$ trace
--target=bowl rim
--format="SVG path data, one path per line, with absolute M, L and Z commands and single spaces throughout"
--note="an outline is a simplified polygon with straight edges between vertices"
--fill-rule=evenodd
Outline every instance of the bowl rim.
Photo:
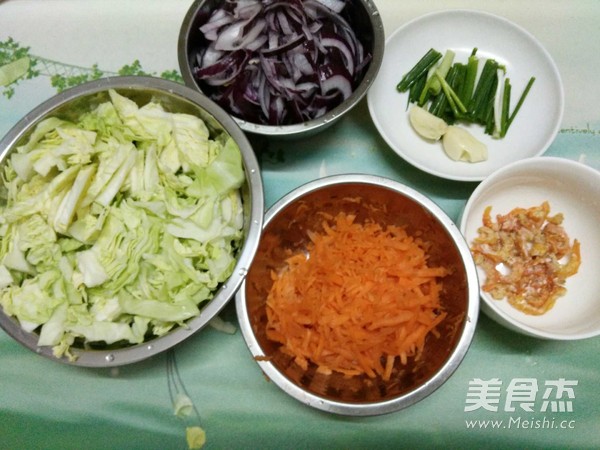
M 71 101 L 111 89 L 135 91 L 151 90 L 178 98 L 197 107 L 211 115 L 220 125 L 238 144 L 242 157 L 249 194 L 252 199 L 249 211 L 248 231 L 231 276 L 215 293 L 214 297 L 202 308 L 200 314 L 167 334 L 142 343 L 118 349 L 94 350 L 72 349 L 73 354 L 77 356 L 76 361 L 70 361 L 66 358 L 57 358 L 53 355 L 51 347 L 38 347 L 37 342 L 37 335 L 23 330 L 16 319 L 8 316 L 0 307 L 0 327 L 10 336 L 29 349 L 54 361 L 72 365 L 87 367 L 105 367 L 118 366 L 137 362 L 151 357 L 176 345 L 206 326 L 211 319 L 222 310 L 232 298 L 245 277 L 249 266 L 257 250 L 264 217 L 264 193 L 259 164 L 251 145 L 246 136 L 235 121 L 219 106 L 207 97 L 188 87 L 170 80 L 147 76 L 118 76 L 97 79 L 62 91 L 38 105 L 17 122 L 0 141 L 0 164 L 3 164 L 6 158 L 14 149 L 15 144 L 44 118 Z
M 476 187 L 464 207 L 459 221 L 461 233 L 466 234 L 467 224 L 474 204 L 479 200 L 480 196 L 500 181 L 507 181 L 513 173 L 522 169 L 530 169 L 538 173 L 543 172 L 551 168 L 560 168 L 566 171 L 571 171 L 591 176 L 600 181 L 600 171 L 575 160 L 554 156 L 542 156 L 538 157 L 531 157 L 519 160 L 500 168 L 491 174 Z M 546 331 L 524 323 L 513 317 L 498 307 L 498 302 L 493 300 L 480 289 L 480 296 L 482 303 L 481 310 L 490 318 L 501 325 L 515 332 L 540 339 L 563 341 L 585 339 L 600 336 L 600 327 L 594 331 L 562 334 Z
M 467 308 L 462 333 L 456 344 L 455 348 L 436 374 L 419 387 L 396 398 L 379 402 L 368 402 L 355 404 L 328 399 L 304 390 L 288 378 L 269 361 L 263 359 L 255 360 L 266 376 L 285 392 L 304 404 L 326 412 L 350 416 L 373 416 L 395 412 L 414 404 L 431 394 L 450 378 L 464 358 L 472 342 L 479 313 L 479 292 L 476 268 L 467 244 L 455 223 L 449 217 L 434 201 L 414 189 L 394 180 L 381 176 L 353 173 L 330 176 L 311 181 L 289 192 L 268 209 L 263 227 L 266 228 L 273 219 L 293 201 L 315 191 L 337 185 L 348 184 L 366 184 L 394 191 L 417 202 L 434 215 L 453 240 L 464 264 L 468 287 Z M 245 279 L 236 295 L 236 308 L 243 337 L 253 357 L 262 356 L 264 353 L 253 331 L 250 323 L 246 301 L 245 286 Z
M 357 0 L 364 6 L 368 13 L 373 32 L 373 45 L 372 60 L 359 85 L 346 100 L 322 116 L 305 122 L 287 125 L 267 125 L 253 123 L 232 115 L 233 118 L 243 130 L 250 133 L 272 137 L 292 137 L 311 132 L 315 132 L 322 127 L 328 126 L 355 107 L 367 93 L 369 88 L 373 83 L 382 64 L 385 47 L 385 34 L 383 20 L 373 0 Z M 207 0 L 195 0 L 185 14 L 179 33 L 177 51 L 179 66 L 185 85 L 202 93 L 192 74 L 188 57 L 188 38 L 192 23 L 199 9 Z

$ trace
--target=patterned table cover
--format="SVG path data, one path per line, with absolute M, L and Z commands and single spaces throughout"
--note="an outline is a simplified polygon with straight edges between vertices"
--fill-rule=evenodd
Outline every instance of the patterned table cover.
M 229 335 L 208 327 L 172 350 L 137 364 L 111 369 L 89 369 L 66 366 L 35 355 L 0 331 L 0 449 L 186 448 L 185 428 L 200 424 L 207 434 L 206 448 L 308 449 L 313 448 L 600 448 L 600 386 L 598 382 L 600 338 L 571 342 L 552 342 L 521 336 L 502 327 L 481 314 L 471 348 L 459 369 L 438 391 L 410 408 L 383 416 L 364 418 L 337 417 L 302 405 L 265 379 L 246 347 L 240 332 Z M 7 0 L 0 2 L 0 66 L 26 54 L 36 63 L 29 77 L 0 88 L 0 137 L 31 109 L 60 90 L 97 75 L 146 74 L 180 80 L 176 51 L 178 31 L 191 0 Z M 565 86 L 565 110 L 561 131 L 545 154 L 578 160 L 600 170 L 600 83 L 596 82 L 600 61 L 597 40 L 600 36 L 600 1 L 497 0 L 485 2 L 462 0 L 376 0 L 388 36 L 405 22 L 431 11 L 460 8 L 476 9 L 501 15 L 527 29 L 543 43 L 558 65 Z M 394 153 L 377 134 L 364 100 L 349 114 L 322 134 L 296 141 L 252 140 L 261 165 L 267 207 L 292 189 L 315 178 L 341 173 L 358 172 L 387 176 L 415 188 L 432 198 L 456 221 L 476 184 L 443 180 L 415 169 Z M 174 416 L 170 393 L 174 389 L 185 390 L 199 414 L 183 419 Z M 224 319 L 236 324 L 233 300 L 221 314 Z

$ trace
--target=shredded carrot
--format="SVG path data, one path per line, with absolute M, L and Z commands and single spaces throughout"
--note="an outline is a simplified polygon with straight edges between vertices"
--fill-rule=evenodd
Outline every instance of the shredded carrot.
M 364 374 L 372 378 L 379 376 L 389 381 L 397 364 L 405 365 L 410 357 L 418 359 L 422 352 L 428 335 L 447 316 L 440 303 L 441 279 L 451 272 L 445 267 L 428 267 L 427 244 L 422 239 L 408 235 L 404 227 L 388 225 L 385 229 L 375 222 L 357 223 L 353 215 L 340 213 L 329 221 L 326 217 L 322 224 L 323 232 L 309 232 L 310 242 L 305 251 L 287 257 L 285 269 L 272 273 L 273 284 L 267 299 L 267 338 L 282 344 L 282 351 L 292 356 L 305 371 L 311 361 L 319 372 L 328 374 L 334 371 L 350 376 Z

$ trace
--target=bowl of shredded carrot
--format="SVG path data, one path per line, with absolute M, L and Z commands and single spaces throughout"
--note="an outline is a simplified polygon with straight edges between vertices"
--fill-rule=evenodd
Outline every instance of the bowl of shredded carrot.
M 411 405 L 431 394 L 448 379 L 461 362 L 472 340 L 479 309 L 478 284 L 475 265 L 465 240 L 453 222 L 433 201 L 401 183 L 382 177 L 358 174 L 347 174 L 323 178 L 303 185 L 282 198 L 267 211 L 260 244 L 247 276 L 236 296 L 236 307 L 242 333 L 252 355 L 267 377 L 287 393 L 303 403 L 321 410 L 344 415 L 364 416 L 390 413 Z

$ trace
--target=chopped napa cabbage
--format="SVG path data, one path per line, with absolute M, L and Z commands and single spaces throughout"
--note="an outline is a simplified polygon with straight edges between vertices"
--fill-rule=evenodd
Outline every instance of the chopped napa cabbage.
M 34 171 L 45 178 L 54 170 L 64 171 L 69 165 L 84 164 L 89 163 L 93 157 L 95 152 L 94 144 L 96 140 L 96 132 L 84 130 L 69 122 L 48 119 L 39 123 L 31 137 L 38 140 L 33 147 L 29 143 L 17 149 L 16 153 L 10 157 L 19 176 L 27 181 Z M 42 130 L 46 133 L 41 135 Z
M 213 190 L 220 195 L 239 188 L 242 184 L 245 177 L 241 162 L 241 156 L 238 146 L 231 137 L 227 137 L 224 142 L 222 142 L 220 150 L 210 164 L 199 172 L 194 184 L 188 191 L 200 195 L 206 195 Z
M 121 303 L 124 312 L 149 318 L 163 321 L 174 322 L 182 322 L 199 314 L 198 308 L 194 302 L 190 300 L 181 302 L 177 304 L 166 302 L 159 300 L 145 299 L 147 300 L 133 298 L 128 296 L 121 299 Z
M 99 295 L 91 300 L 91 308 L 90 310 L 96 320 L 101 321 L 114 321 L 123 313 L 123 309 L 120 304 L 118 297 L 110 297 L 102 295 Z
M 54 218 L 54 227 L 58 232 L 65 233 L 70 225 L 78 205 L 83 194 L 86 190 L 96 170 L 96 166 L 91 164 L 81 169 L 77 175 L 73 184 L 66 196 L 62 199 L 55 217 Z
M 3 223 L 10 223 L 15 222 L 27 216 L 38 213 L 44 214 L 47 217 L 54 216 L 63 198 L 69 190 L 79 171 L 79 166 L 72 166 L 61 172 L 49 182 L 44 182 L 43 178 L 38 175 L 33 178 L 29 183 L 35 186 L 33 190 L 29 190 L 27 186 L 16 193 L 9 192 L 9 198 L 14 197 L 17 201 L 2 208 L 0 219 Z M 19 183 L 12 183 L 7 187 L 19 190 L 21 187 Z
M 23 154 L 14 152 L 11 156 L 11 160 L 12 166 L 18 177 L 26 181 L 30 179 L 34 173 L 33 165 L 30 158 L 28 154 Z
M 31 61 L 29 57 L 25 56 L 0 66 L 0 86 L 7 86 L 16 80 L 26 75 L 31 65 Z
M 109 280 L 109 276 L 100 262 L 100 255 L 92 249 L 88 249 L 77 253 L 76 256 L 77 266 L 81 275 L 81 280 L 84 285 L 89 288 L 97 286 Z
M 9 269 L 4 265 L 0 265 L 0 289 L 4 288 L 10 285 L 14 282 L 14 279 L 11 274 Z
M 47 322 L 51 317 L 56 307 L 61 304 L 64 300 L 63 298 L 58 298 L 53 295 L 55 292 L 54 285 L 60 277 L 60 273 L 54 269 L 24 280 L 21 285 L 13 285 L 3 290 L 0 297 L 0 301 L 6 314 L 17 317 L 23 326 L 24 323 L 28 324 L 27 331 L 30 331 L 38 326 Z
M 63 120 L 56 117 L 49 117 L 39 122 L 35 127 L 26 144 L 21 146 L 16 149 L 16 152 L 21 153 L 29 153 L 34 147 L 42 147 L 39 142 L 46 138 L 48 138 L 55 129 L 67 123 Z
M 35 275 L 35 268 L 27 261 L 25 253 L 21 247 L 21 239 L 18 227 L 8 226 L 2 242 L 2 263 L 4 267 L 14 271 L 32 275 Z
M 187 395 L 182 393 L 178 393 L 175 397 L 173 402 L 174 414 L 178 417 L 183 418 L 191 416 L 194 410 L 194 405 L 191 399 Z
M 102 341 L 108 344 L 112 344 L 116 342 L 123 341 L 131 343 L 140 343 L 144 341 L 144 335 L 127 323 L 103 321 L 95 321 L 90 324 L 75 323 L 66 328 L 71 334 L 82 336 L 87 342 L 98 342 Z
M 106 143 L 106 147 L 103 152 L 98 167 L 97 172 L 86 192 L 86 194 L 82 201 L 82 206 L 87 206 L 96 200 L 99 195 L 107 190 L 111 182 L 113 183 L 112 189 L 118 188 L 119 179 L 123 183 L 124 178 L 127 174 L 123 168 L 126 165 L 132 166 L 132 162 L 127 160 L 133 159 L 136 151 L 134 146 L 131 142 L 124 144 L 114 140 L 110 140 Z M 103 194 L 108 198 L 108 194 Z M 119 170 L 121 173 L 118 177 Z
M 243 237 L 243 206 L 239 190 L 245 180 L 241 155 L 236 143 L 225 133 L 212 136 L 203 120 L 193 116 L 168 112 L 156 101 L 141 106 L 111 89 L 110 100 L 83 114 L 77 122 L 53 117 L 40 122 L 24 144 L 15 149 L 3 168 L 2 179 L 5 202 L 0 205 L 0 305 L 5 313 L 16 318 L 25 330 L 39 332 L 38 344 L 52 346 L 54 355 L 74 358 L 72 348 L 75 343 L 136 344 L 163 334 L 199 314 L 204 304 L 212 298 L 218 288 L 232 273 Z
M 182 167 L 184 171 L 197 170 L 207 166 L 209 161 L 209 131 L 204 122 L 197 117 L 185 114 L 174 115 L 173 128 L 173 138 L 170 142 L 177 148 Z
M 173 114 L 166 112 L 159 103 L 152 102 L 148 103 L 140 108 L 134 101 L 111 90 L 109 93 L 113 105 L 125 128 L 129 129 L 134 141 L 146 141 L 151 140 L 156 141 L 159 146 L 163 147 L 172 139 L 173 121 Z
M 188 446 L 189 450 L 200 449 L 205 445 L 206 441 L 206 433 L 204 429 L 198 426 L 190 426 L 186 428 L 186 439 Z
M 53 346 L 59 344 L 65 333 L 65 325 L 67 317 L 68 304 L 65 301 L 57 306 L 49 320 L 42 325 L 40 332 L 40 336 L 38 341 L 38 345 L 43 346 Z
M 9 225 L 9 227 L 17 229 L 18 237 L 12 242 L 17 243 L 20 250 L 31 267 L 35 267 L 36 272 L 44 271 L 55 266 L 58 262 L 61 256 L 61 248 L 58 242 L 56 233 L 52 226 L 45 221 L 40 214 L 36 214 L 26 217 L 16 223 Z
M 106 206 L 112 203 L 113 200 L 122 187 L 130 171 L 133 167 L 136 161 L 137 153 L 134 149 L 128 152 L 127 157 L 119 168 L 112 176 L 110 180 L 103 188 L 99 195 L 93 200 L 101 205 Z
M 215 329 L 221 332 L 228 334 L 235 334 L 237 330 L 236 326 L 231 322 L 223 320 L 220 316 L 216 315 L 210 320 L 209 325 Z

